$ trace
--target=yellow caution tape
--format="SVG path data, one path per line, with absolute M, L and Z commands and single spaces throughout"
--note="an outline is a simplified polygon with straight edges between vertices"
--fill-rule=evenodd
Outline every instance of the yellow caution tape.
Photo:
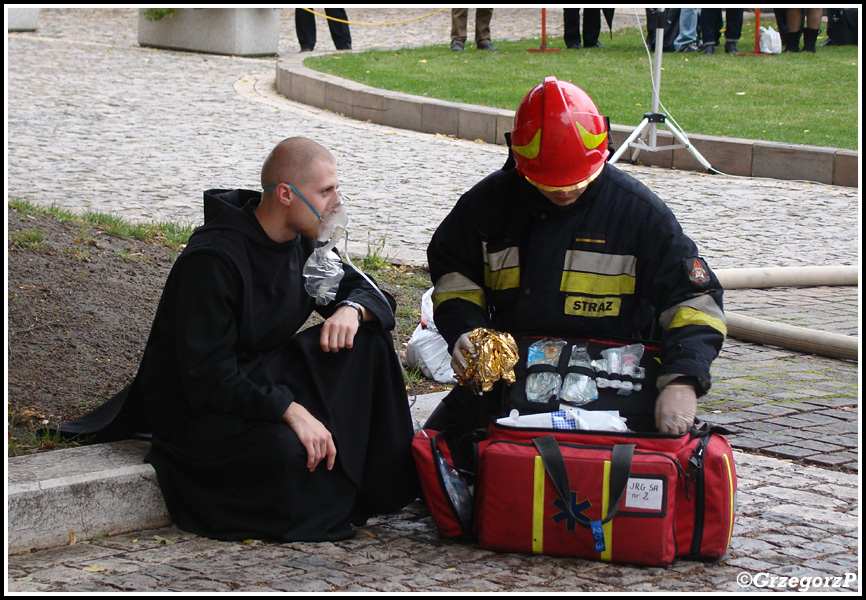
M 370 26 L 383 26 L 401 24 L 426 18 L 449 9 L 443 8 L 421 16 L 401 21 L 382 23 L 370 23 L 356 22 L 334 18 L 324 14 L 318 13 L 311 9 L 307 8 L 302 9 L 313 14 L 333 21 L 355 25 Z

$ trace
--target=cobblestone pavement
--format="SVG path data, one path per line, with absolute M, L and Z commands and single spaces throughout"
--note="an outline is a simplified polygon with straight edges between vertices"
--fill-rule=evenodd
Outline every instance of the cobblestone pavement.
M 559 592 L 767 592 L 804 588 L 824 592 L 851 592 L 860 589 L 858 557 L 859 518 L 858 483 L 856 475 L 788 463 L 766 457 L 736 453 L 739 482 L 737 518 L 729 552 L 717 563 L 680 560 L 667 568 L 633 567 L 566 558 L 497 553 L 480 549 L 477 545 L 445 541 L 437 535 L 426 507 L 418 501 L 397 514 L 372 520 L 351 540 L 333 543 L 220 542 L 197 537 L 172 528 L 136 532 L 9 558 L 8 589 L 13 592 L 354 592 Z
M 337 155 L 356 242 L 385 242 L 385 254 L 394 258 L 422 253 L 432 231 L 461 193 L 504 162 L 503 147 L 365 124 L 285 100 L 274 92 L 275 59 L 248 59 L 146 49 L 137 46 L 135 9 L 53 9 L 41 9 L 38 32 L 7 34 L 7 196 L 70 208 L 117 213 L 130 219 L 200 222 L 202 190 L 212 187 L 258 187 L 259 164 L 276 141 L 295 134 L 322 140 Z M 337 544 L 223 544 L 168 530 L 145 532 L 10 559 L 9 578 L 14 591 L 219 590 L 274 591 L 593 590 L 762 591 L 757 585 L 738 586 L 738 572 L 805 575 L 858 573 L 859 363 L 728 340 L 713 368 L 714 387 L 698 407 L 701 417 L 733 428 L 732 445 L 751 454 L 737 453 L 740 476 L 740 511 L 730 554 L 716 566 L 682 560 L 670 569 L 639 569 L 569 560 L 494 554 L 439 540 L 421 504 L 371 525 L 354 540 Z M 808 183 L 704 175 L 620 164 L 668 202 L 713 268 L 859 264 L 859 190 Z M 766 289 L 726 292 L 726 308 L 752 316 L 859 336 L 860 298 L 857 288 Z M 355 49 L 391 44 L 448 43 L 448 17 L 443 13 L 391 30 L 357 26 L 352 29 Z M 538 36 L 538 9 L 496 9 L 493 21 L 494 40 Z M 350 20 L 384 22 L 424 14 L 425 9 L 350 9 Z M 297 52 L 291 12 L 283 9 L 281 53 Z M 548 31 L 561 33 L 561 11 L 548 11 Z M 330 35 L 319 23 L 319 49 L 330 50 Z M 755 451 L 797 461 L 793 463 L 757 455 Z M 160 543 L 154 534 L 177 543 Z

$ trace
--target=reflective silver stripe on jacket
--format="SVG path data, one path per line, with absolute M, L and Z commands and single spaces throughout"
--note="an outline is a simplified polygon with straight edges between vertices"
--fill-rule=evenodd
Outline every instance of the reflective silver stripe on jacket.
M 445 301 L 454 298 L 464 299 L 480 306 L 486 309 L 486 297 L 482 288 L 467 277 L 458 272 L 451 272 L 444 275 L 435 282 L 432 297 L 435 310 L 438 305 Z
M 666 330 L 691 325 L 709 326 L 727 336 L 726 322 L 724 312 L 718 305 L 713 297 L 705 294 L 687 300 L 671 307 L 661 314 L 659 320 L 660 325 Z
M 510 247 L 492 253 L 488 251 L 486 242 L 482 242 L 483 258 L 485 265 L 484 281 L 486 286 L 492 290 L 501 290 L 517 288 L 520 284 L 520 270 L 519 247 Z
M 635 294 L 637 260 L 635 256 L 600 253 L 581 250 L 569 250 L 566 254 L 561 284 L 561 291 L 572 293 L 603 295 L 618 295 Z

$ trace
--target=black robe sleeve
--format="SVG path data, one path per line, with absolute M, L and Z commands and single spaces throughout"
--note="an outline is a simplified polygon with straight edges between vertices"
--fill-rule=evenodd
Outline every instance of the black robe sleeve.
M 372 278 L 368 282 L 367 277 L 343 259 L 343 266 L 344 274 L 333 302 L 325 307 L 317 307 L 317 311 L 325 318 L 329 318 L 335 311 L 337 304 L 344 300 L 350 300 L 358 303 L 365 307 L 375 318 L 374 323 L 368 325 L 383 331 L 392 331 L 396 325 L 395 315 L 397 304 L 395 299 L 386 291 L 374 288 L 371 283 L 378 285 Z

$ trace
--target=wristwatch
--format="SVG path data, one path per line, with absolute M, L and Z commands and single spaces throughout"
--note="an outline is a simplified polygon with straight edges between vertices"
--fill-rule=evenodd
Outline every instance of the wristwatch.
M 358 311 L 359 318 L 359 322 L 363 322 L 363 310 L 361 305 L 353 301 L 349 300 L 344 300 L 337 304 L 337 308 L 344 306 L 349 306 L 354 309 Z

